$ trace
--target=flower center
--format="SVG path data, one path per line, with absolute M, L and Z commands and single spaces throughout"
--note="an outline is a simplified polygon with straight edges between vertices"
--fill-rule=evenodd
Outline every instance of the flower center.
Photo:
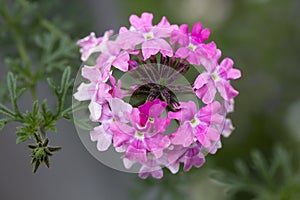
M 155 120 L 153 119 L 155 118 L 149 117 L 148 120 L 152 123 L 154 123 Z
M 141 131 L 136 131 L 135 135 L 135 139 L 136 138 L 141 140 L 144 139 L 144 133 L 140 132 Z
M 145 39 L 148 40 L 152 39 L 154 36 L 152 32 L 147 32 L 149 33 L 145 33 L 144 36 Z
M 212 76 L 211 74 L 213 80 L 216 81 L 219 79 L 219 75 L 215 72 L 213 74 L 212 72 Z
M 194 117 L 190 122 L 191 125 L 194 129 L 199 123 L 200 125 L 200 120 L 198 118 Z
M 189 49 L 193 51 L 196 49 L 196 46 L 190 43 L 188 46 Z
M 111 63 L 115 60 L 116 56 L 110 56 L 108 60 L 109 63 Z

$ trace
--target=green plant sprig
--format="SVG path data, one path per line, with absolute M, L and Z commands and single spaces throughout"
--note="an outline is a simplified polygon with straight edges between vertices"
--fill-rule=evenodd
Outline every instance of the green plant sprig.
M 16 122 L 19 124 L 16 128 L 16 144 L 28 141 L 33 141 L 33 143 L 27 146 L 31 149 L 31 161 L 34 174 L 43 162 L 49 168 L 49 156 L 52 156 L 53 152 L 60 150 L 60 147 L 53 147 L 49 146 L 48 132 L 57 132 L 56 125 L 58 120 L 63 119 L 71 120 L 72 106 L 68 105 L 71 101 L 66 101 L 67 94 L 73 83 L 71 72 L 71 68 L 67 66 L 77 63 L 77 48 L 75 40 L 71 39 L 70 35 L 55 25 L 47 15 L 39 10 L 43 8 L 39 2 L 24 0 L 16 0 L 12 2 L 7 0 L 0 0 L 0 16 L 1 20 L 0 27 L 1 31 L 0 36 L 0 42 L 9 50 L 0 52 L 8 71 L 7 78 L 7 89 L 3 89 L 1 82 L 0 107 L 0 132 L 9 122 Z M 39 101 L 37 90 L 37 85 L 43 80 L 47 80 L 49 85 L 57 98 L 56 109 L 52 110 L 48 106 L 47 100 Z M 33 101 L 31 110 L 23 112 L 19 109 L 18 101 L 25 91 L 29 91 L 32 97 Z M 60 80 L 58 75 L 55 75 L 59 72 L 63 72 Z M 11 106 L 7 106 L 7 100 L 10 100 Z M 59 80 L 61 84 L 56 84 Z
M 23 125 L 16 127 L 17 131 L 16 133 L 18 137 L 16 140 L 16 144 L 30 140 L 34 140 L 36 144 L 29 146 L 31 149 L 34 145 L 40 149 L 42 143 L 42 148 L 48 148 L 48 142 L 45 143 L 41 140 L 48 141 L 46 137 L 48 131 L 56 132 L 56 124 L 58 120 L 63 119 L 71 119 L 70 115 L 72 111 L 68 108 L 64 109 L 66 94 L 69 88 L 73 85 L 73 81 L 71 78 L 71 70 L 68 66 L 64 71 L 62 77 L 60 85 L 55 85 L 52 80 L 48 79 L 48 81 L 53 89 L 55 94 L 57 97 L 57 108 L 55 112 L 54 112 L 47 108 L 47 102 L 45 99 L 40 105 L 38 100 L 34 101 L 31 111 L 26 111 L 25 113 L 21 113 L 18 107 L 18 99 L 21 95 L 23 90 L 17 91 L 17 78 L 10 72 L 8 73 L 7 82 L 9 92 L 12 106 L 11 105 L 12 109 L 10 109 L 4 105 L 0 103 L 0 112 L 6 117 L 0 120 L 0 126 L 2 129 L 6 123 L 11 122 L 19 122 Z M 49 166 L 49 160 L 45 157 L 41 157 L 39 153 L 36 153 L 36 148 L 34 148 L 31 154 L 32 160 L 32 164 L 34 164 L 33 172 L 36 172 L 37 169 L 42 162 L 45 162 L 46 166 Z
M 260 200 L 270 199 L 279 200 L 287 199 L 288 200 L 300 199 L 300 173 L 299 168 L 295 168 L 295 166 L 300 166 L 299 160 L 293 160 L 292 154 L 284 148 L 278 145 L 273 151 L 272 158 L 270 159 L 264 156 L 260 151 L 256 150 L 251 152 L 251 162 L 248 163 L 241 160 L 236 161 L 235 166 L 235 171 L 231 172 L 222 170 L 218 170 L 211 173 L 211 177 L 216 181 L 226 186 L 230 199 L 239 199 L 238 194 L 247 194 L 251 199 Z

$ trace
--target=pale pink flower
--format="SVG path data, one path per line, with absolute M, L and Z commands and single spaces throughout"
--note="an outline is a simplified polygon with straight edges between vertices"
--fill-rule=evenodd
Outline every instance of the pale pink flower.
M 199 142 L 195 143 L 189 147 L 188 147 L 186 151 L 183 155 L 178 161 L 184 163 L 183 170 L 185 171 L 189 171 L 193 166 L 197 168 L 201 167 L 205 162 L 205 158 L 202 152 L 201 151 L 201 145 Z
M 97 67 L 98 67 L 102 70 L 100 71 L 108 72 L 111 70 L 111 66 L 113 66 L 120 70 L 124 72 L 128 71 L 128 62 L 130 58 L 128 52 L 126 51 L 121 50 L 121 47 L 118 42 L 114 41 L 107 41 L 103 46 L 101 53 L 97 59 L 96 61 L 97 63 Z
M 142 53 L 145 61 L 147 59 L 152 55 L 156 55 L 159 51 L 163 56 L 173 56 L 173 51 L 170 45 L 164 38 L 168 38 L 173 30 L 177 29 L 177 25 L 171 25 L 164 16 L 161 21 L 158 25 L 153 26 L 152 22 L 153 18 L 153 14 L 144 12 L 139 19 L 139 17 L 135 15 L 131 15 L 129 20 L 131 24 L 131 28 L 129 30 L 124 27 L 120 29 L 118 40 L 123 49 L 134 49 L 136 45 L 141 44 Z
M 232 80 L 240 78 L 241 74 L 239 70 L 238 69 L 234 69 L 232 68 L 233 64 L 233 61 L 229 58 L 225 58 L 221 63 L 221 64 L 214 67 L 209 67 L 207 72 L 204 72 L 199 75 L 195 81 L 193 89 L 194 89 L 196 95 L 206 104 L 210 103 L 214 100 L 216 93 L 217 90 L 225 101 L 228 101 L 238 95 L 238 91 L 233 88 L 230 84 L 230 80 Z
M 131 113 L 132 109 L 132 107 L 130 104 L 126 103 L 120 99 L 116 98 L 112 98 L 110 99 L 109 100 L 109 106 L 105 103 L 102 107 L 102 111 L 100 119 L 99 117 L 99 122 L 101 122 L 101 125 L 94 128 L 94 130 L 90 132 L 92 142 L 93 141 L 97 141 L 97 149 L 100 151 L 106 151 L 109 147 L 111 145 L 112 141 L 113 134 L 110 130 L 110 126 L 113 121 L 119 121 L 125 123 L 128 121 L 124 118 L 126 113 Z
M 201 145 L 205 148 L 209 150 L 214 144 L 216 142 L 220 139 L 220 134 L 218 130 L 213 125 L 221 124 L 224 118 L 218 113 L 220 108 L 219 102 L 214 102 L 203 107 L 198 111 L 198 110 L 194 102 L 190 101 L 188 102 L 180 102 L 180 106 L 177 107 L 181 110 L 174 112 L 169 112 L 168 117 L 172 119 L 175 119 L 181 122 L 181 124 L 178 128 L 176 132 L 172 133 L 170 137 L 173 144 L 176 145 L 182 145 L 183 147 L 187 147 L 194 143 L 195 141 L 199 141 Z
M 80 51 L 82 55 L 81 54 L 81 59 L 82 61 L 86 61 L 92 53 L 96 52 L 98 47 L 99 46 L 104 42 L 108 40 L 109 38 L 113 33 L 113 31 L 111 30 L 107 31 L 106 31 L 103 37 L 96 38 L 94 32 L 90 33 L 90 35 L 78 41 L 77 44 L 78 45 L 81 47 Z
M 79 87 L 78 86 L 77 91 L 74 95 L 74 98 L 78 100 L 79 101 L 91 100 L 94 95 L 99 87 L 98 84 L 102 84 L 106 83 L 109 77 L 109 75 L 105 73 L 104 75 L 98 68 L 87 66 L 85 65 L 82 69 L 82 76 L 91 82 L 87 83 L 81 83 Z

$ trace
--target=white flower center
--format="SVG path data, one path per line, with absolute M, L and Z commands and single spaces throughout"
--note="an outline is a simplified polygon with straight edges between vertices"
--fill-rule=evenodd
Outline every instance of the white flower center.
M 219 80 L 220 78 L 217 72 L 215 72 L 211 74 L 212 79 L 215 81 Z
M 136 131 L 135 136 L 135 138 L 142 140 L 144 139 L 144 133 L 140 132 L 141 131 Z
M 190 123 L 193 128 L 194 128 L 198 125 L 200 124 L 200 120 L 198 118 L 194 117 L 191 121 L 190 119 Z
M 188 46 L 189 49 L 193 51 L 196 49 L 196 46 L 190 43 Z
M 149 32 L 144 34 L 144 38 L 147 40 L 153 39 L 154 37 L 153 32 Z

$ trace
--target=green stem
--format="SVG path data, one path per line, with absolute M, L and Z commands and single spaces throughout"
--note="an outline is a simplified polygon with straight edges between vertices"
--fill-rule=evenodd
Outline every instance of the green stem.
M 34 101 L 37 100 L 38 100 L 37 92 L 35 84 L 34 86 L 33 84 L 30 88 L 30 90 L 32 97 Z

